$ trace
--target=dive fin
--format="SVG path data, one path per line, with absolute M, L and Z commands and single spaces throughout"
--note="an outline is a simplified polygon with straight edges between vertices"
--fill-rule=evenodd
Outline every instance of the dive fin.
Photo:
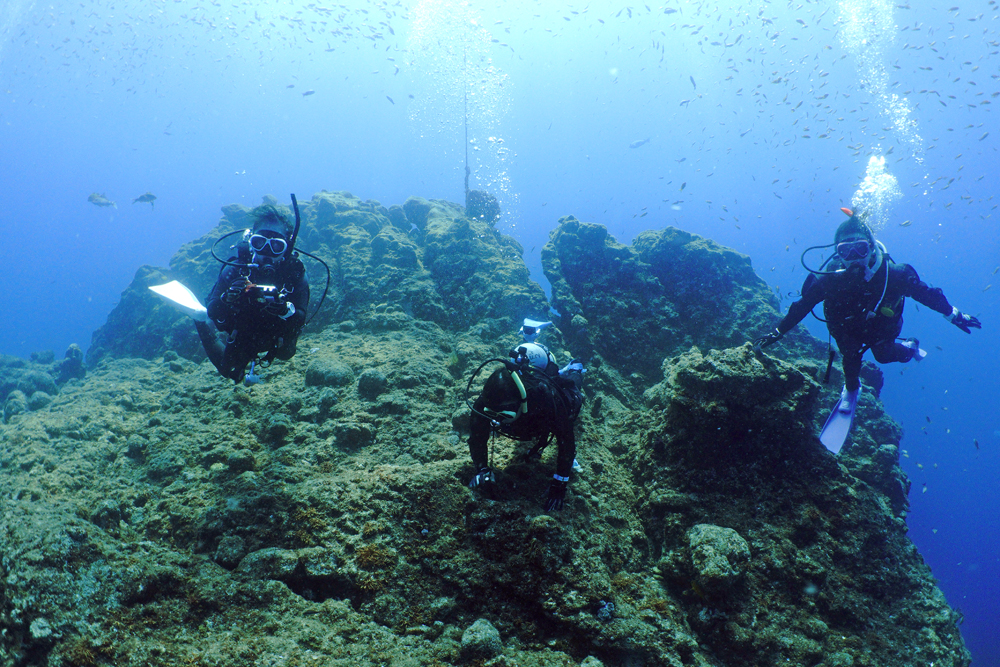
M 827 449 L 836 454 L 840 451 L 845 442 L 850 431 L 860 391 L 860 388 L 852 392 L 848 392 L 845 387 L 840 398 L 834 407 L 823 428 L 820 435 L 821 442 Z
M 189 315 L 195 320 L 204 322 L 208 320 L 207 310 L 190 290 L 180 282 L 175 280 L 162 285 L 149 286 L 149 289 L 161 296 L 177 309 Z

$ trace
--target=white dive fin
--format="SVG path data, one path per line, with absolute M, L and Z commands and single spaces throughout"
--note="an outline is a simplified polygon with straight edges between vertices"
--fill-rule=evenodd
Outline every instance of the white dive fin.
M 827 420 L 820 434 L 820 440 L 827 449 L 836 454 L 840 451 L 850 431 L 857 403 L 861 388 L 852 392 L 848 392 L 845 387 L 841 396 Z
M 206 308 L 188 288 L 175 280 L 162 285 L 149 286 L 149 289 L 161 296 L 177 309 L 182 311 L 198 321 L 207 321 L 208 317 Z

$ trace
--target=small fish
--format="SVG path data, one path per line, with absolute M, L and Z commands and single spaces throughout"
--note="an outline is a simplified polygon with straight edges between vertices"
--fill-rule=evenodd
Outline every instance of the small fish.
M 979 141 L 983 141 L 984 140 L 989 136 L 989 132 L 985 132 L 979 139 Z
M 133 200 L 132 203 L 151 203 L 151 208 L 155 208 L 154 202 L 157 198 L 155 195 L 149 192 L 147 192 Z
M 907 227 L 911 225 L 913 221 L 909 220 L 906 220 L 898 224 L 901 227 Z
M 680 187 L 680 191 L 682 191 L 684 190 L 686 186 L 686 182 L 683 182 L 681 186 Z
M 993 285 L 989 284 L 983 288 L 983 292 L 988 291 L 991 287 Z
M 395 104 L 392 98 L 388 96 L 386 96 L 386 99 L 392 103 L 393 105 Z
M 629 144 L 629 148 L 634 149 L 642 146 L 649 142 L 651 138 L 646 138 L 646 139 L 634 141 Z
M 689 75 L 689 80 L 690 80 L 692 84 L 694 89 L 696 90 L 697 88 L 695 81 L 693 77 Z
M 309 96 L 315 94 L 315 91 L 310 89 L 311 90 L 304 91 L 302 94 L 302 96 Z
M 104 194 L 93 193 L 88 197 L 88 201 L 93 204 L 100 207 L 113 207 L 117 209 L 116 203 L 106 198 Z
M 295 87 L 295 84 L 290 84 L 286 86 L 286 89 L 290 89 Z
M 685 161 L 686 161 L 686 157 L 676 160 L 676 162 L 681 163 Z
M 976 449 L 978 451 L 980 448 L 978 441 L 978 439 L 974 438 L 973 442 Z

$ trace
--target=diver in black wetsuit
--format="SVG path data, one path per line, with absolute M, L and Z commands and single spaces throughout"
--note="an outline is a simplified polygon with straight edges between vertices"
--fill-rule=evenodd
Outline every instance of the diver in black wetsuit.
M 547 444 L 550 434 L 555 436 L 558 448 L 556 468 L 545 505 L 545 511 L 560 511 L 563 507 L 576 452 L 574 425 L 583 402 L 582 388 L 583 364 L 575 360 L 560 370 L 545 346 L 527 341 L 511 353 L 512 358 L 487 379 L 482 392 L 473 405 L 470 424 L 469 451 L 477 472 L 469 484 L 491 498 L 494 493 L 495 475 L 489 466 L 487 446 L 490 434 L 495 431 L 516 440 L 538 439 L 538 444 L 526 455 L 526 459 L 533 457 Z
M 902 328 L 905 297 L 909 297 L 945 316 L 947 320 L 967 333 L 982 326 L 977 318 L 964 314 L 950 304 L 941 289 L 929 287 L 910 265 L 893 263 L 882 244 L 876 242 L 870 229 L 856 214 L 844 209 L 851 217 L 839 226 L 835 235 L 836 254 L 826 271 L 812 271 L 804 282 L 801 298 L 790 306 L 788 313 L 778 324 L 775 331 L 754 341 L 757 347 L 766 347 L 778 341 L 822 301 L 829 332 L 836 341 L 841 354 L 845 380 L 844 395 L 855 401 L 860 387 L 859 375 L 864 352 L 870 349 L 878 363 L 919 361 L 926 355 L 914 337 L 896 342 Z
M 254 224 L 236 246 L 238 255 L 230 258 L 220 271 L 217 281 L 207 299 L 208 318 L 216 325 L 195 321 L 196 327 L 208 357 L 223 376 L 238 383 L 245 378 L 250 381 L 256 376 L 246 374 L 247 365 L 262 355 L 261 362 L 270 363 L 274 358 L 290 360 L 296 351 L 297 339 L 305 322 L 309 298 L 309 286 L 301 260 L 291 250 L 293 228 L 289 220 L 273 206 L 266 205 L 254 209 L 250 214 Z M 219 340 L 219 331 L 226 333 L 225 342 Z

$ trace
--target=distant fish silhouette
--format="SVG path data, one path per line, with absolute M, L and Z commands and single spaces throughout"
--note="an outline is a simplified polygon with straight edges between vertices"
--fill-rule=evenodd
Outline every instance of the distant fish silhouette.
M 304 92 L 303 91 L 302 96 L 309 96 L 315 94 L 315 91 L 313 90 L 308 90 Z
M 151 203 L 151 208 L 155 208 L 154 202 L 157 198 L 155 195 L 147 191 L 146 193 L 134 199 L 132 203 Z
M 650 138 L 645 138 L 647 139 L 634 141 L 629 144 L 629 148 L 634 149 L 642 146 L 650 141 Z
M 117 209 L 116 203 L 106 198 L 104 194 L 93 193 L 88 197 L 88 201 L 93 204 L 100 207 L 113 207 Z

